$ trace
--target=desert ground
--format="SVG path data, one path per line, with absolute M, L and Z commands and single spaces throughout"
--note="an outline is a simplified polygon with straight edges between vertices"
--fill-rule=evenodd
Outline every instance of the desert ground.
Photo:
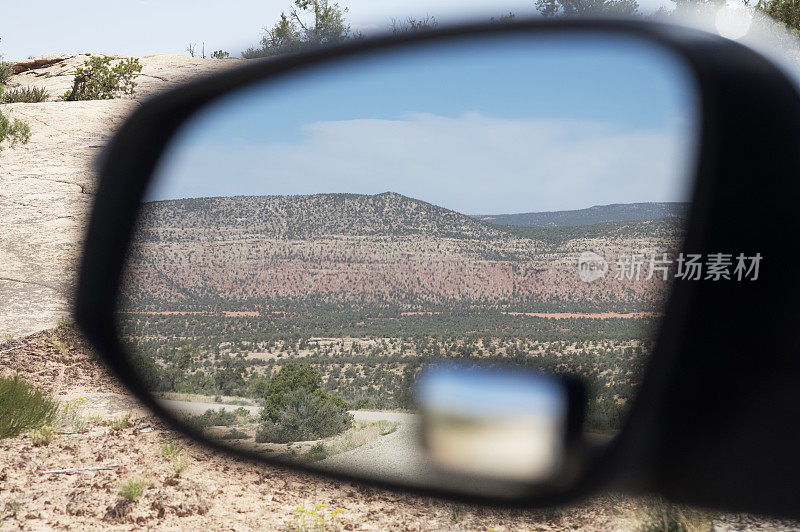
M 29 434 L 0 441 L 0 530 L 142 530 L 314 530 L 322 522 L 324 530 L 595 530 L 600 531 L 661 530 L 666 516 L 694 530 L 735 531 L 798 530 L 797 523 L 680 507 L 652 498 L 638 499 L 609 493 L 568 507 L 533 510 L 515 510 L 467 505 L 372 488 L 237 459 L 207 449 L 170 430 L 138 403 L 107 371 L 74 327 L 65 325 L 0 345 L 0 376 L 17 375 L 61 401 L 80 404 L 75 417 L 82 422 L 71 427 L 60 427 L 49 445 L 34 445 Z M 143 485 L 142 495 L 130 502 L 121 495 L 122 488 L 133 480 Z M 168 448 L 177 449 L 179 456 L 168 455 Z M 53 471 L 84 468 L 89 470 L 69 472 Z M 316 509 L 321 521 L 307 513 Z
M 342 508 L 335 521 L 327 517 L 328 530 L 634 530 L 650 506 L 623 497 L 603 497 L 566 509 L 526 511 L 467 506 L 320 478 L 236 459 L 204 448 L 172 432 L 144 409 L 107 372 L 73 327 L 66 326 L 26 337 L 0 349 L 0 375 L 17 375 L 63 401 L 80 401 L 80 415 L 87 425 L 79 431 L 62 427 L 48 446 L 34 446 L 28 435 L 0 441 L 0 530 L 96 529 L 135 530 L 139 528 L 197 530 L 249 530 L 304 529 L 297 508 L 328 510 Z M 120 494 L 121 487 L 132 479 L 141 480 L 146 486 L 139 499 L 128 503 Z M 173 462 L 164 454 L 163 446 L 169 443 L 183 447 L 184 470 L 178 475 Z M 114 469 L 61 473 L 45 473 L 54 470 L 106 466 Z

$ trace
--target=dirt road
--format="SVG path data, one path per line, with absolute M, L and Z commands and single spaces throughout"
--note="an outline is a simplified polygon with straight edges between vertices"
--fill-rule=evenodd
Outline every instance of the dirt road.
M 369 477 L 413 484 L 432 482 L 440 477 L 431 472 L 435 469 L 428 461 L 420 444 L 419 426 L 420 420 L 417 414 L 410 413 L 371 411 L 351 411 L 355 422 L 367 422 L 387 421 L 398 424 L 396 430 L 354 449 L 330 457 L 318 463 L 321 468 L 358 474 Z M 165 408 L 183 415 L 199 415 L 209 410 L 222 410 L 231 412 L 243 407 L 253 415 L 259 415 L 262 407 L 230 405 L 217 403 L 170 400 L 163 399 L 159 401 Z
M 381 479 L 415 483 L 425 476 L 430 467 L 420 446 L 419 433 L 419 415 L 410 413 L 363 411 L 353 411 L 354 419 L 358 422 L 376 422 L 382 420 L 397 423 L 397 429 L 393 432 L 352 450 L 328 458 L 319 463 L 320 467 L 333 470 L 353 472 L 362 475 Z

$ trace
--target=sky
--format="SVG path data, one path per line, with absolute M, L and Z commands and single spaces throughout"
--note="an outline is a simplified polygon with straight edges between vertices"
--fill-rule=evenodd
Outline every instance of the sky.
M 533 414 L 545 416 L 554 421 L 562 421 L 568 407 L 567 392 L 561 383 L 551 376 L 530 371 L 522 371 L 518 368 L 479 368 L 455 365 L 439 365 L 430 367 L 418 378 L 416 395 L 422 406 L 436 411 L 463 415 L 474 418 L 480 416 L 496 418 L 500 415 L 509 416 L 527 416 Z
M 472 39 L 367 56 L 304 72 L 239 91 L 209 107 L 188 122 L 165 154 L 147 198 L 151 200 L 240 195 L 281 195 L 343 192 L 369 194 L 393 191 L 467 214 L 491 214 L 579 209 L 597 205 L 651 201 L 685 201 L 693 155 L 695 116 L 694 89 L 680 62 L 661 49 L 627 38 L 599 35 L 576 39 L 524 36 Z
M 291 9 L 292 0 L 227 0 L 223 2 L 206 0 L 40 0 L 34 2 L 15 2 L 5 0 L 0 21 L 0 53 L 8 60 L 20 60 L 43 54 L 96 52 L 141 56 L 159 53 L 186 54 L 187 43 L 205 43 L 206 51 L 223 49 L 236 56 L 243 50 L 258 43 L 264 27 L 273 26 L 281 12 Z M 340 5 L 349 9 L 347 17 L 353 28 L 366 33 L 384 30 L 394 18 L 435 16 L 442 24 L 468 20 L 483 20 L 512 11 L 521 16 L 536 15 L 532 0 L 341 0 Z M 648 12 L 663 4 L 672 5 L 668 0 L 640 0 L 641 11 Z

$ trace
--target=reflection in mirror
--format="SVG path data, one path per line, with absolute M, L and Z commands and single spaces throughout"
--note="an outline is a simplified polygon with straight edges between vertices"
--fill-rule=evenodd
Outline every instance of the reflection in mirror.
M 580 377 L 589 389 L 585 430 L 592 442 L 606 440 L 618 431 L 637 390 L 675 270 L 676 253 L 681 242 L 695 135 L 694 87 L 682 64 L 666 51 L 636 39 L 600 34 L 530 36 L 518 34 L 451 39 L 367 54 L 302 71 L 234 92 L 203 109 L 181 130 L 163 158 L 145 199 L 123 278 L 118 323 L 133 365 L 156 398 L 179 418 L 225 444 L 278 460 L 297 460 L 320 467 L 414 485 L 502 492 L 486 478 L 509 479 L 512 466 L 481 455 L 495 445 L 518 450 L 523 466 L 513 470 L 535 482 L 559 470 L 523 450 L 551 448 L 563 410 L 554 403 L 548 418 L 504 417 L 498 404 L 511 398 L 491 393 L 499 377 L 483 374 L 484 413 L 497 412 L 497 420 L 484 420 L 468 433 L 441 429 L 428 433 L 428 452 L 421 444 L 422 419 L 413 393 L 416 376 L 425 365 L 445 360 L 471 367 L 511 366 Z M 431 389 L 432 381 L 422 389 L 421 404 L 446 404 L 463 409 L 480 406 L 460 398 L 458 387 Z M 471 459 L 461 472 L 443 447 L 457 448 Z M 529 401 L 520 388 L 520 406 Z
M 567 442 L 568 394 L 563 384 L 554 377 L 521 369 L 481 368 L 444 365 L 429 368 L 420 375 L 416 384 L 416 397 L 423 420 L 422 439 L 431 461 L 435 466 L 452 473 L 524 483 L 536 483 L 553 479 L 561 468 Z

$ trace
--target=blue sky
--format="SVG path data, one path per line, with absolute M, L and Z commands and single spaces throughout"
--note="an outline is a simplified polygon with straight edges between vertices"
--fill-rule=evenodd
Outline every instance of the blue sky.
M 566 413 L 568 399 L 564 387 L 554 378 L 548 375 L 522 370 L 518 368 L 478 368 L 455 365 L 439 365 L 428 368 L 417 381 L 417 396 L 422 405 L 435 411 L 464 415 L 468 417 L 485 416 L 497 419 L 498 415 L 517 416 L 541 415 L 556 421 L 563 420 Z
M 48 53 L 72 53 L 81 52 L 115 53 L 139 56 L 160 53 L 184 54 L 187 42 L 206 43 L 206 50 L 224 49 L 236 55 L 244 49 L 258 42 L 263 27 L 273 25 L 280 13 L 291 8 L 292 0 L 227 0 L 223 2 L 206 0 L 39 0 L 35 2 L 18 2 L 4 1 L 0 23 L 0 54 L 13 61 Z M 488 0 L 342 0 L 340 4 L 349 8 L 348 19 L 354 27 L 366 33 L 384 30 L 393 18 L 434 16 L 444 23 L 466 20 L 482 20 L 511 11 L 523 16 L 534 16 L 533 0 L 505 0 L 496 2 Z M 640 0 L 642 11 L 649 12 L 663 4 L 673 5 L 666 0 Z
M 278 82 L 255 86 L 228 97 L 197 116 L 179 135 L 164 160 L 148 199 L 240 195 L 300 194 L 346 192 L 371 194 L 394 191 L 468 214 L 488 214 L 573 209 L 612 203 L 686 200 L 686 184 L 693 158 L 694 114 L 693 88 L 679 62 L 662 50 L 639 41 L 598 35 L 579 40 L 521 37 L 472 40 L 363 58 L 293 75 Z

